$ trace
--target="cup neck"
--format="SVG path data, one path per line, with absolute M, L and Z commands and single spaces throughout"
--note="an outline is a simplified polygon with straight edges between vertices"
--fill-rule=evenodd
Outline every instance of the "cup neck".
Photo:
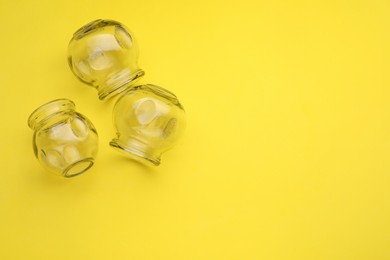
M 97 87 L 99 99 L 104 100 L 109 99 L 133 87 L 135 82 L 145 74 L 144 70 L 139 69 L 131 73 L 131 70 L 126 71 L 122 71 L 113 75 L 111 75 L 107 81 L 103 84 Z
M 75 111 L 75 106 L 74 102 L 68 99 L 58 99 L 51 101 L 39 107 L 29 115 L 28 124 L 31 129 L 36 130 L 43 126 L 49 119 L 60 114 L 70 113 Z
M 135 137 L 130 137 L 125 140 L 119 138 L 111 139 L 110 146 L 116 149 L 126 156 L 143 163 L 149 165 L 153 166 L 157 166 L 160 164 L 161 152 L 157 151 L 152 147 L 145 143 L 139 140 Z

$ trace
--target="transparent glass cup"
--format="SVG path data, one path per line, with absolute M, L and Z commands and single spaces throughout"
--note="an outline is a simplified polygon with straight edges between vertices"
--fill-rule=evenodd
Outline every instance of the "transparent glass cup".
M 184 109 L 174 94 L 163 88 L 151 84 L 145 85 L 137 86 L 122 94 L 115 104 L 113 112 L 113 122 L 117 132 L 117 136 L 110 143 L 111 146 L 126 155 L 143 163 L 156 166 L 160 164 L 162 153 L 166 151 L 172 147 L 185 130 L 186 122 Z
M 72 177 L 83 173 L 92 167 L 98 150 L 98 135 L 96 130 L 92 123 L 84 116 L 75 111 L 75 105 L 71 100 L 65 99 L 58 99 L 47 103 L 36 109 L 30 116 L 28 120 L 29 127 L 34 130 L 33 141 L 33 149 L 36 157 L 44 168 L 58 175 L 65 177 Z
M 68 62 L 72 71 L 79 80 L 97 89 L 100 100 L 112 97 L 133 85 L 135 81 L 144 75 L 144 71 L 138 67 L 138 49 L 134 38 L 126 27 L 122 24 L 116 21 L 99 19 L 91 22 L 82 27 L 74 33 L 73 37 L 70 41 L 68 48 Z

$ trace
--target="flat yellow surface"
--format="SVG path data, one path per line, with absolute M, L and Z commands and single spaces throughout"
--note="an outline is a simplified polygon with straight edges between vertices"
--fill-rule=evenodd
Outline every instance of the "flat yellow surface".
M 340 1 L 180 1 L 14 1 L 2 0 L 0 4 L 1 16 L 0 66 L 1 106 L 0 154 L 1 158 L 0 205 L 0 259 L 300 259 L 363 259 L 384 260 L 390 258 L 390 1 Z M 99 102 L 95 90 L 78 81 L 69 70 L 66 58 L 67 45 L 75 29 L 97 18 L 115 19 L 127 25 L 135 35 L 140 48 L 140 66 L 147 73 L 140 82 L 160 85 L 176 93 L 186 109 L 188 121 L 186 133 L 179 143 L 162 157 L 162 165 L 156 168 L 144 167 L 123 157 L 107 145 L 114 135 L 111 117 L 113 102 Z M 31 140 L 33 132 L 27 126 L 27 117 L 39 105 L 60 97 L 73 99 L 78 111 L 89 117 L 99 131 L 100 149 L 95 166 L 87 174 L 71 179 L 64 179 L 45 172 L 33 155 Z

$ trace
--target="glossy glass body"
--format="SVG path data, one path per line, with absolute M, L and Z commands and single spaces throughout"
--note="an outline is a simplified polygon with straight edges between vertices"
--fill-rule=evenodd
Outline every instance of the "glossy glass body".
M 35 156 L 46 169 L 52 172 L 65 177 L 72 177 L 81 174 L 93 166 L 98 149 L 98 137 L 96 129 L 90 121 L 84 116 L 76 112 L 74 103 L 67 99 L 59 99 L 47 103 L 36 109 L 30 116 L 28 120 L 29 127 L 34 130 L 33 141 L 33 148 Z
M 163 88 L 152 85 L 137 86 L 122 94 L 116 103 L 113 112 L 113 119 L 114 125 L 117 131 L 117 136 L 110 143 L 110 145 L 128 156 L 141 162 L 153 165 L 159 165 L 161 154 L 173 146 L 185 129 L 186 122 L 184 109 L 174 94 Z
M 144 75 L 144 71 L 138 67 L 137 61 L 138 59 L 138 51 L 136 43 L 133 37 L 125 26 L 118 22 L 110 20 L 100 20 L 90 22 L 75 32 L 68 46 L 68 59 L 69 65 L 73 73 L 83 82 L 98 89 L 98 95 L 101 100 L 111 97 L 129 88 L 136 80 Z

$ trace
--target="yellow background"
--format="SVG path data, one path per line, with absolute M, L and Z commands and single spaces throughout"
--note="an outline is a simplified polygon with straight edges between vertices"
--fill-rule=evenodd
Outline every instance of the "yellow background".
M 390 65 L 390 5 L 388 0 L 344 1 L 138 1 L 35 1 L 1 0 L 0 5 L 1 38 L 0 47 L 1 124 L 0 137 L 1 172 L 0 189 L 0 259 L 375 259 L 390 259 Z M 140 66 L 147 74 L 140 82 L 160 85 L 176 93 L 186 109 L 188 120 L 186 133 L 179 143 L 162 157 L 162 166 L 155 168 L 146 168 L 123 157 L 107 145 L 115 133 L 111 121 L 112 102 L 102 102 L 97 99 L 97 92 L 78 81 L 69 70 L 66 58 L 67 43 L 80 26 L 98 18 L 119 20 L 131 29 L 140 47 Z M 39 105 L 61 96 L 75 100 L 77 110 L 90 118 L 100 134 L 100 149 L 95 166 L 87 174 L 71 179 L 63 179 L 46 173 L 34 157 L 31 144 L 32 132 L 27 125 L 27 117 Z

